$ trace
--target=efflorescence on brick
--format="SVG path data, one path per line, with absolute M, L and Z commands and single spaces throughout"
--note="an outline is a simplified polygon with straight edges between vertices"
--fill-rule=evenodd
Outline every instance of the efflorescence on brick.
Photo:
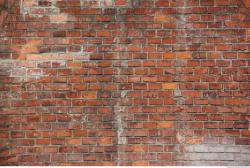
M 250 165 L 249 140 L 249 45 L 249 0 L 201 0 L 197 1 L 183 0 L 64 0 L 0 0 L 0 141 L 0 165 L 113 165 L 142 166 L 173 165 Z

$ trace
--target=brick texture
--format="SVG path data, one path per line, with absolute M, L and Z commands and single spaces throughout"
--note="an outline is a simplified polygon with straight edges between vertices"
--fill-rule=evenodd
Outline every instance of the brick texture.
M 249 98 L 250 18 L 250 0 L 244 0 L 90 0 L 0 0 L 0 165 L 94 165 L 113 166 L 117 165 L 138 166 L 183 165 L 235 165 L 250 166 L 250 102 Z

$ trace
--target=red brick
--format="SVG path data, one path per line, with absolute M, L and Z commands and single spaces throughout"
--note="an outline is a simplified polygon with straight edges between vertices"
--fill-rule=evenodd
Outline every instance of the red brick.
M 68 139 L 66 143 L 69 145 L 81 145 L 82 140 L 80 139 Z
M 123 6 L 127 5 L 127 1 L 125 0 L 115 0 L 115 5 L 119 6 Z
M 172 160 L 172 155 L 169 153 L 160 153 L 157 155 L 157 159 L 160 160 Z
M 48 139 L 37 139 L 36 142 L 37 145 L 49 145 L 50 144 L 50 140 Z

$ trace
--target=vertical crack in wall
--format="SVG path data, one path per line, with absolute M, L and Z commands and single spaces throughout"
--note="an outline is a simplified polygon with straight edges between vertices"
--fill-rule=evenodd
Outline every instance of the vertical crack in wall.
M 184 0 L 184 5 L 181 9 L 180 8 L 181 12 L 179 16 L 179 19 L 176 19 L 177 30 L 178 30 L 176 41 L 178 49 L 179 49 L 180 51 L 179 45 L 181 44 L 183 48 L 184 49 L 180 49 L 186 51 L 186 38 L 187 38 L 185 13 L 187 9 L 187 0 Z M 176 70 L 175 81 L 179 82 L 179 87 L 175 90 L 174 91 L 174 98 L 176 101 L 178 106 L 182 108 L 180 109 L 184 109 L 183 103 L 185 102 L 185 98 L 183 98 L 181 89 L 180 88 L 180 67 L 182 63 L 180 59 L 179 61 L 179 58 L 176 58 L 175 62 Z M 177 131 L 177 140 L 179 140 L 180 144 L 183 144 L 185 141 L 185 136 L 184 136 L 182 131 Z M 182 119 L 182 114 L 178 113 L 177 114 L 177 123 L 178 127 L 180 126 Z M 184 41 L 185 43 L 183 43 Z
M 127 93 L 125 90 L 121 91 L 119 85 L 118 86 L 118 98 L 116 98 L 116 103 L 114 107 L 115 118 L 115 122 L 117 134 L 117 165 L 119 166 L 121 165 L 121 161 L 125 159 L 125 146 L 127 143 L 127 138 L 125 134 L 124 136 L 126 125 L 126 121 L 124 121 L 127 111 L 127 107 L 121 104 L 126 97 Z M 120 77 L 122 68 L 127 67 L 127 60 L 123 60 L 124 55 L 126 59 L 126 52 L 122 52 L 125 50 L 123 50 L 125 46 L 121 42 L 120 38 L 124 36 L 126 37 L 125 30 L 126 32 L 125 25 L 125 17 L 123 13 L 121 13 L 120 8 L 117 8 L 118 13 L 116 16 L 116 22 L 118 22 L 120 27 L 119 29 L 122 33 L 120 37 L 119 34 L 115 39 L 116 41 L 116 47 L 118 48 L 117 57 L 119 61 L 119 65 L 117 75 L 114 77 Z
M 182 43 L 185 42 L 186 42 L 187 35 L 186 28 L 186 23 L 185 14 L 187 6 L 187 0 L 184 0 L 184 5 L 182 9 L 181 7 L 181 13 L 179 14 L 179 18 L 177 18 L 175 19 L 177 27 L 178 32 L 177 34 L 176 41 L 178 50 L 182 50 L 186 51 L 186 43 Z M 179 83 L 178 88 L 174 90 L 174 99 L 175 99 L 177 104 L 182 110 L 186 108 L 183 105 L 184 101 L 185 103 L 185 99 L 182 95 L 182 92 L 180 88 L 180 80 L 181 82 L 180 75 L 180 67 L 182 64 L 182 60 L 179 60 L 179 58 L 177 56 L 175 62 L 176 70 L 175 81 L 177 81 Z M 183 131 L 183 127 L 182 118 L 183 116 L 182 111 L 181 111 L 176 114 L 177 116 L 176 115 L 177 124 L 176 122 L 177 127 L 176 134 L 176 138 L 179 144 L 178 146 L 178 150 L 181 154 L 183 151 L 184 153 L 183 148 L 185 145 L 186 139 L 185 135 L 185 131 Z M 179 48 L 181 44 L 183 48 Z
M 124 90 L 124 88 L 122 88 L 122 81 L 118 86 L 117 96 L 119 96 L 114 99 L 116 99 L 114 107 L 114 111 L 115 117 L 114 115 L 115 122 L 117 141 L 117 165 L 119 166 L 123 165 L 123 161 L 126 161 L 128 156 L 127 157 L 126 150 L 126 145 L 128 144 L 126 135 L 127 121 L 128 116 L 127 99 L 128 90 Z M 125 26 L 126 19 L 127 9 L 124 9 L 124 6 L 117 6 L 117 10 L 116 21 L 118 23 L 119 27 L 118 31 L 119 31 L 118 35 L 115 38 L 116 56 L 118 64 L 117 69 L 117 73 L 114 78 L 119 78 L 123 76 L 122 71 L 124 68 L 128 68 L 128 44 L 122 41 L 128 37 L 126 25 Z M 136 6 L 134 5 L 139 5 L 138 0 L 136 0 L 137 3 L 133 5 L 129 2 L 127 0 L 127 6 L 125 7 L 130 8 Z
M 202 143 L 202 137 L 195 137 L 194 133 L 189 131 L 188 132 L 187 123 L 185 119 L 186 117 L 190 116 L 190 114 L 186 114 L 184 110 L 188 107 L 185 105 L 186 101 L 186 97 L 183 97 L 182 92 L 181 85 L 182 81 L 181 77 L 182 69 L 183 65 L 187 65 L 187 59 L 192 59 L 192 54 L 191 47 L 189 46 L 193 45 L 193 42 L 188 38 L 195 36 L 193 33 L 188 32 L 188 30 L 191 30 L 192 24 L 188 22 L 186 18 L 186 14 L 187 14 L 189 9 L 188 6 L 188 0 L 183 0 L 185 1 L 179 1 L 180 3 L 182 2 L 183 6 L 178 9 L 179 11 L 178 16 L 175 16 L 175 20 L 177 27 L 176 27 L 178 31 L 176 39 L 176 43 L 177 45 L 175 50 L 179 51 L 178 52 L 175 62 L 176 69 L 175 82 L 179 82 L 179 86 L 178 88 L 174 90 L 174 99 L 175 99 L 178 106 L 181 110 L 181 111 L 176 114 L 177 125 L 176 132 L 176 138 L 179 144 L 178 146 L 179 152 L 178 156 L 183 157 L 185 159 L 190 156 L 189 155 L 187 149 L 187 145 L 190 144 L 198 144 Z M 187 56 L 179 56 L 183 54 Z

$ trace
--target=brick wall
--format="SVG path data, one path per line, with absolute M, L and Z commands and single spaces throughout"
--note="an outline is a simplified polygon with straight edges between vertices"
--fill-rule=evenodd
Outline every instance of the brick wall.
M 0 141 L 0 165 L 152 165 L 250 165 L 250 132 L 249 128 L 250 116 L 249 86 L 250 28 L 250 0 L 244 0 L 0 0 Z

